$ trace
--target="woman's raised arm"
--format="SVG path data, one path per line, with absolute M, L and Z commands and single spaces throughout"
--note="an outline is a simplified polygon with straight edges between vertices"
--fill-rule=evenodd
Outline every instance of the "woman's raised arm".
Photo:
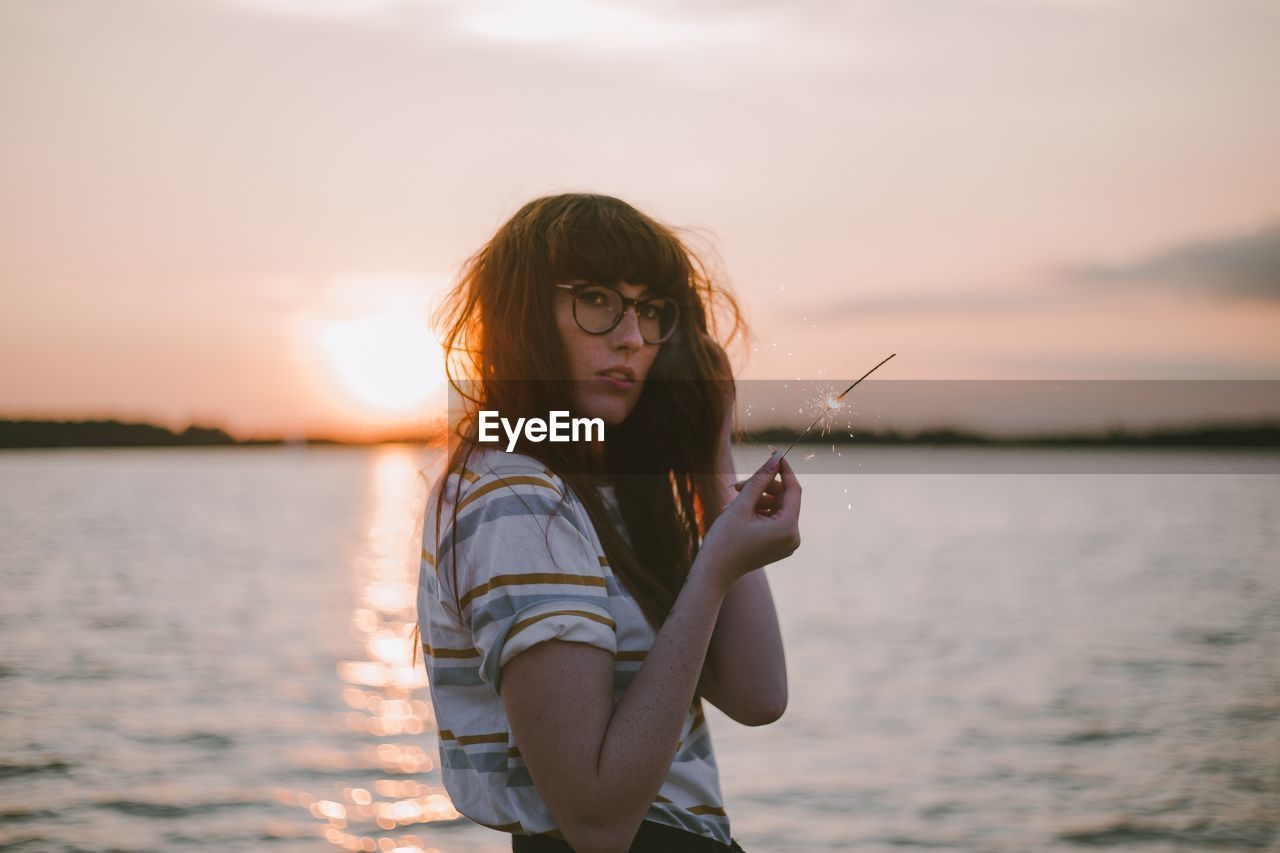
M 613 657 L 592 645 L 551 640 L 516 655 L 503 668 L 501 694 L 511 729 L 535 785 L 565 838 L 578 853 L 627 850 L 671 766 L 723 594 L 712 581 L 710 573 L 703 572 L 684 586 L 638 673 L 615 707 L 613 701 Z
M 763 569 L 749 572 L 735 583 L 724 599 L 709 648 L 701 680 L 702 694 L 730 718 L 744 725 L 763 725 L 776 721 L 784 712 L 788 699 L 787 677 L 783 645 L 775 607 Z M 731 400 L 718 441 L 715 470 L 705 483 L 700 496 L 703 503 L 705 524 L 709 527 L 734 496 L 735 468 L 731 453 L 732 439 L 733 405 Z M 773 494 L 763 500 L 773 502 Z
M 754 505 L 777 469 L 766 463 L 726 510 L 691 567 L 690 574 L 636 676 L 614 706 L 612 698 L 612 657 L 604 650 L 583 644 L 549 640 L 513 656 L 502 669 L 500 693 L 511 729 L 533 781 L 566 840 L 578 851 L 626 851 L 670 768 L 721 606 L 736 579 L 746 572 L 789 555 L 798 545 L 799 488 L 786 465 L 778 513 L 769 518 L 755 513 Z

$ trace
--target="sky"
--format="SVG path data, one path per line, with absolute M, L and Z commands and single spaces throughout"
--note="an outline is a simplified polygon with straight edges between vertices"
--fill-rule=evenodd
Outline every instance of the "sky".
M 439 413 L 443 370 L 429 315 L 465 260 L 525 201 L 553 192 L 588 191 L 615 195 L 695 237 L 745 307 L 752 338 L 731 352 L 742 380 L 857 376 L 892 352 L 885 379 L 1280 379 L 1280 61 L 1280 6 L 1269 0 L 862 0 L 784 3 L 431 0 L 7 0 L 0 16 L 0 417 L 102 417 L 221 426 L 238 436 L 357 433 L 422 423 Z

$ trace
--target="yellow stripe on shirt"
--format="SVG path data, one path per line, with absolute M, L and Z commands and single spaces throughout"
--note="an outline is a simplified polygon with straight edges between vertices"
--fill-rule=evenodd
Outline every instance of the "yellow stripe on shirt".
M 519 633 L 523 629 L 544 619 L 559 615 L 568 615 L 579 616 L 606 625 L 612 630 L 616 631 L 616 624 L 613 620 L 588 611 L 578 610 L 556 610 L 534 616 L 516 623 L 512 627 L 507 637 L 508 641 Z
M 588 586 L 606 588 L 606 582 L 603 577 L 568 573 L 531 572 L 529 573 L 505 574 L 495 576 L 490 580 L 473 588 L 463 595 L 459 601 L 459 608 L 465 608 L 474 599 L 500 587 L 514 585 L 545 584 L 559 584 Z
M 561 493 L 550 483 L 541 477 L 533 476 L 506 476 L 501 479 L 490 482 L 476 488 L 458 503 L 456 508 L 459 513 L 472 502 L 498 489 L 518 485 L 528 485 L 542 487 L 561 497 Z
M 440 729 L 437 734 L 441 740 L 452 740 L 461 745 L 468 745 L 480 743 L 505 743 L 509 740 L 506 732 L 458 736 L 448 729 Z
M 439 658 L 464 658 L 481 657 L 480 652 L 474 648 L 434 648 L 426 643 L 422 643 L 423 652 L 428 656 Z
M 711 805 L 694 805 L 696 806 L 685 807 L 687 811 L 693 814 L 708 814 L 722 816 L 727 816 L 723 807 Z

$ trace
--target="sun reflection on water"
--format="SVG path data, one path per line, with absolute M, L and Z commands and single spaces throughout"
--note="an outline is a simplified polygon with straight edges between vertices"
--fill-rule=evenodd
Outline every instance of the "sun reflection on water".
M 361 642 L 364 659 L 339 661 L 336 670 L 343 683 L 341 698 L 347 709 L 337 724 L 365 748 L 376 742 L 373 761 L 356 767 L 378 766 L 379 777 L 342 786 L 327 797 L 299 794 L 295 802 L 324 824 L 321 835 L 338 849 L 363 851 L 432 850 L 421 834 L 386 835 L 410 827 L 461 819 L 439 781 L 436 757 L 420 746 L 415 736 L 437 729 L 423 667 L 413 662 L 411 637 L 416 621 L 417 563 L 416 490 L 421 483 L 415 458 L 408 449 L 389 447 L 377 450 L 372 469 L 371 508 L 365 552 L 354 561 L 356 595 L 350 625 L 354 636 Z

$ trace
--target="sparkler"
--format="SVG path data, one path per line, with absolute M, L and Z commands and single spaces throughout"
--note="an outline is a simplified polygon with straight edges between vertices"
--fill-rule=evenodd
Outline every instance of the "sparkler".
M 861 377 L 850 385 L 837 395 L 827 394 L 818 415 L 800 435 L 787 448 L 779 459 L 783 458 L 824 416 L 841 408 L 843 399 L 855 386 L 890 359 L 894 357 L 896 353 L 887 357 Z

